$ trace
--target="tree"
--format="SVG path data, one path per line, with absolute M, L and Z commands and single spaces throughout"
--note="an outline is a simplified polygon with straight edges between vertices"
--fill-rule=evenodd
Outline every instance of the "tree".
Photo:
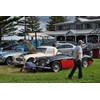
M 28 18 L 27 16 L 28 25 L 27 23 L 27 28 L 28 32 L 34 32 L 35 31 L 39 32 L 43 29 L 40 28 L 39 17 L 35 16 L 29 16 Z
M 62 22 L 64 22 L 68 19 L 64 16 L 50 16 L 49 19 L 48 23 L 47 21 L 46 29 L 49 31 L 54 31 L 55 29 L 55 25 L 54 24 Z
M 23 19 L 19 21 L 19 25 L 24 27 L 25 28 L 20 30 L 20 31 L 24 36 L 28 33 L 31 33 L 37 31 L 35 32 L 40 32 L 42 29 L 40 27 L 39 19 L 40 21 L 39 17 L 35 16 L 24 16 L 24 18 Z
M 0 16 L 0 42 L 3 35 L 8 35 L 15 34 L 15 32 L 17 29 L 15 26 L 17 25 L 17 21 L 21 18 L 20 17 L 8 16 Z

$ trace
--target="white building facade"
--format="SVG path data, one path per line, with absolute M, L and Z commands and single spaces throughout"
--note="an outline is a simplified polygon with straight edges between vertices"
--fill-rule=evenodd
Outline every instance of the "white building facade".
M 95 43 L 99 41 L 100 41 L 100 16 L 93 16 L 95 17 L 91 16 L 93 17 L 79 18 L 78 18 L 73 21 L 69 21 L 61 23 L 59 23 L 55 24 L 55 31 L 47 32 L 46 33 L 55 37 L 57 41 L 73 41 L 77 42 L 80 38 L 81 39 L 86 43 L 90 43 L 88 42 L 93 43 Z

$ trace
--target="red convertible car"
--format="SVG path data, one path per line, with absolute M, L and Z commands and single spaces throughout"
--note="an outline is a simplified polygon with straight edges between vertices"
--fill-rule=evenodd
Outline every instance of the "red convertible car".
M 41 68 L 46 69 L 50 69 L 54 72 L 57 72 L 63 69 L 67 69 L 75 67 L 74 66 L 74 62 L 73 57 L 67 56 L 64 54 L 58 54 L 58 55 L 51 57 L 46 57 L 36 58 L 36 62 L 35 62 L 37 66 L 41 66 Z M 89 56 L 88 55 L 84 55 L 83 59 L 82 60 L 82 65 L 83 67 L 87 67 L 93 63 L 93 59 Z

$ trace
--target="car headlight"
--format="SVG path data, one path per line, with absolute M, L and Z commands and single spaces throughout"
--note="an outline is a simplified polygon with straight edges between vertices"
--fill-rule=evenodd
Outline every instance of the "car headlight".
M 49 58 L 46 63 L 49 64 L 50 62 Z
M 25 61 L 24 57 L 19 57 L 15 59 L 17 60 L 15 61 Z
M 36 62 L 36 66 L 40 65 L 38 64 L 40 63 Z
M 2 55 L 0 55 L 0 58 L 3 59 L 5 57 Z
M 35 63 L 37 61 L 35 57 L 33 61 Z

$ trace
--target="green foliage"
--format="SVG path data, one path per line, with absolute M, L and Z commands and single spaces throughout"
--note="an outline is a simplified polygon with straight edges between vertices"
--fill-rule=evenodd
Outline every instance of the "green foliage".
M 40 32 L 41 30 L 39 21 L 39 17 L 35 16 L 31 16 L 27 17 L 27 22 L 28 20 L 27 27 L 29 33 L 30 31 L 30 33 L 35 31 Z
M 62 22 L 65 22 L 66 21 L 66 17 L 64 16 L 51 16 L 50 18 L 49 16 L 49 21 L 47 22 L 46 29 L 49 31 L 54 31 L 55 29 L 55 25 L 54 24 Z
M 43 29 L 40 28 L 40 25 L 39 20 L 40 20 L 38 16 L 24 16 L 23 19 L 22 18 L 19 22 L 19 25 L 24 27 L 25 28 L 20 30 L 20 34 L 26 35 L 25 34 L 34 32 L 37 31 L 35 32 L 39 32 Z
M 0 16 L 0 40 L 1 42 L 1 38 L 4 34 L 8 35 L 15 34 L 15 32 L 17 29 L 15 26 L 17 25 L 17 21 L 22 17 L 15 16 L 17 17 L 13 16 Z
M 77 69 L 72 79 L 68 79 L 67 77 L 71 70 L 71 69 L 66 70 L 62 70 L 62 71 L 56 73 L 54 72 L 49 72 L 45 71 L 45 72 L 40 71 L 36 73 L 21 73 L 19 72 L 20 68 L 17 68 L 13 66 L 3 66 L 5 65 L 0 66 L 0 82 L 3 83 L 100 83 L 100 59 L 94 59 L 94 63 L 88 67 L 87 68 L 83 68 L 83 77 L 82 79 L 78 79 L 78 71 Z

